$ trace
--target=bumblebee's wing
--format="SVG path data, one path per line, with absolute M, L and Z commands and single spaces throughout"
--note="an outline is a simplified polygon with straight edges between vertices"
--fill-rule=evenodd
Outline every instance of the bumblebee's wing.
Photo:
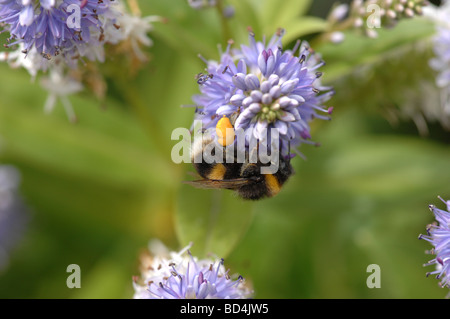
M 229 189 L 234 190 L 246 185 L 249 183 L 249 180 L 244 178 L 238 178 L 238 179 L 216 180 L 210 179 L 206 179 L 191 181 L 184 181 L 183 183 L 191 185 L 197 188 L 210 189 Z
M 195 172 L 188 171 L 187 174 L 193 177 L 197 177 L 195 178 L 202 177 L 197 173 L 193 173 Z

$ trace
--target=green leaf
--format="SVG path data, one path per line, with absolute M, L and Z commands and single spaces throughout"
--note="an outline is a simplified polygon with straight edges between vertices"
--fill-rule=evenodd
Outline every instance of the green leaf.
M 233 192 L 225 190 L 208 190 L 196 189 L 189 185 L 185 185 L 181 187 L 177 204 L 175 222 L 177 235 L 181 244 L 186 245 L 192 242 L 194 245 L 192 249 L 193 253 L 199 257 L 203 257 L 210 253 L 212 253 L 220 258 L 226 258 L 239 242 L 248 229 L 253 218 L 253 203 L 238 198 Z
M 378 39 L 370 39 L 349 33 L 345 41 L 339 45 L 327 45 L 317 48 L 327 63 L 323 68 L 324 73 L 323 80 L 332 85 L 337 93 L 332 102 L 341 107 L 358 107 L 370 112 L 381 114 L 393 125 L 406 122 L 414 122 L 420 134 L 425 136 L 430 133 L 430 123 L 440 122 L 443 127 L 448 127 L 448 120 L 441 102 L 440 91 L 435 82 L 437 73 L 431 69 L 428 62 L 432 59 L 434 55 L 430 38 L 434 31 L 434 26 L 430 25 L 428 21 L 420 19 L 402 21 L 393 30 L 380 30 Z
M 220 27 L 220 20 L 217 11 L 212 9 L 195 10 L 188 5 L 187 1 L 177 1 L 155 0 L 153 1 L 141 1 L 139 2 L 143 15 L 156 15 L 166 19 L 167 23 L 159 23 L 157 22 L 153 24 L 154 28 L 150 35 L 155 41 L 162 40 L 176 50 L 184 55 L 196 56 L 200 53 L 208 58 L 215 55 L 217 51 L 217 44 L 222 43 Z
M 266 25 L 260 17 L 258 10 L 258 4 L 252 3 L 248 1 L 236 0 L 230 0 L 230 4 L 234 6 L 236 10 L 235 16 L 230 22 L 233 31 L 233 35 L 235 42 L 239 44 L 242 43 L 246 44 L 248 41 L 248 34 L 247 30 L 249 26 L 253 30 L 255 34 L 260 35 L 263 33 L 263 25 Z M 273 33 L 275 29 L 271 31 Z
M 395 132 L 381 134 L 378 127 L 368 125 L 372 118 L 363 116 L 363 112 L 353 109 L 334 113 L 333 122 L 323 123 L 313 136 L 323 145 L 319 148 L 302 147 L 302 151 L 307 157 L 306 161 L 295 157 L 292 162 L 297 173 L 288 181 L 281 193 L 269 201 L 256 203 L 255 208 L 258 213 L 244 239 L 228 260 L 233 270 L 237 269 L 254 282 L 255 298 L 313 298 L 318 295 L 327 298 L 443 298 L 448 293 L 439 288 L 435 279 L 425 277 L 425 273 L 433 270 L 421 266 L 432 257 L 423 252 L 431 247 L 429 243 L 416 239 L 434 219 L 427 204 L 434 204 L 445 207 L 435 196 L 439 195 L 449 199 L 448 182 L 450 178 L 448 167 L 450 152 L 448 146 L 412 136 L 396 136 Z M 381 289 L 370 289 L 366 286 L 367 266 L 375 263 L 381 267 Z M 275 273 L 277 279 L 268 281 Z
M 262 4 L 261 19 L 262 21 L 266 22 L 264 25 L 277 28 L 287 28 L 287 25 L 293 20 L 295 20 L 305 14 L 309 8 L 313 0 L 286 0 L 281 3 L 277 0 L 267 0 Z
M 308 17 L 306 16 L 296 20 L 292 20 L 283 26 L 286 30 L 286 34 L 283 38 L 283 43 L 289 43 L 298 39 L 306 35 L 318 32 L 324 31 L 327 25 L 325 20 L 315 17 Z M 269 30 L 265 31 L 268 32 Z
M 236 9 L 236 17 L 232 22 L 236 43 L 247 43 L 247 27 L 251 27 L 258 40 L 265 36 L 270 38 L 278 28 L 284 28 L 287 32 L 283 39 L 283 43 L 288 43 L 305 35 L 322 31 L 326 28 L 326 22 L 322 19 L 315 17 L 306 17 L 304 15 L 310 7 L 311 1 L 298 1 L 294 0 L 286 1 L 281 6 L 279 1 L 268 0 L 266 1 L 241 1 L 235 0 L 230 2 Z
M 326 43 L 322 45 L 313 45 L 314 49 L 321 53 L 327 64 L 325 81 L 332 81 L 346 75 L 350 74 L 357 69 L 358 66 L 367 65 L 371 65 L 379 63 L 388 58 L 396 55 L 398 51 L 405 50 L 409 50 L 413 44 L 419 42 L 426 43 L 430 37 L 435 31 L 434 26 L 427 19 L 415 18 L 410 20 L 402 20 L 398 25 L 391 29 L 381 29 L 377 30 L 379 36 L 375 39 L 366 37 L 353 31 L 349 31 L 345 33 L 345 41 L 339 44 Z
M 125 183 L 135 183 L 148 184 L 149 180 L 161 185 L 169 186 L 169 181 L 154 173 L 153 169 L 149 169 L 149 153 L 139 147 L 135 147 L 123 140 L 125 134 L 126 127 L 123 127 L 124 131 L 121 139 L 100 131 L 91 129 L 84 124 L 74 125 L 69 123 L 63 114 L 59 119 L 53 114 L 47 117 L 38 105 L 32 110 L 22 110 L 18 107 L 12 112 L 9 106 L 0 106 L 0 134 L 4 140 L 4 152 L 15 158 L 21 158 L 27 161 L 46 166 L 56 170 L 69 171 L 75 174 L 87 176 L 91 179 L 103 179 Z M 162 170 L 171 171 L 168 168 L 170 164 L 153 154 L 152 165 Z M 110 124 L 117 124 L 108 128 L 118 132 L 121 125 L 126 125 L 126 118 L 122 112 L 121 124 L 114 119 Z M 85 102 L 91 109 L 87 112 L 93 115 L 97 107 L 86 101 Z M 103 113 L 103 122 L 115 112 L 111 108 L 108 113 Z M 78 114 L 83 118 L 87 113 L 78 110 Z

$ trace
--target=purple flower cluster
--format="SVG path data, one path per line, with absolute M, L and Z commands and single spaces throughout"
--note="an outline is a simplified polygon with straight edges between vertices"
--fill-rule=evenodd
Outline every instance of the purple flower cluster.
M 157 16 L 140 17 L 138 4 L 133 2 L 134 13 L 130 13 L 124 1 L 118 0 L 0 0 L 0 32 L 10 33 L 5 47 L 13 49 L 0 52 L 0 61 L 5 61 L 13 68 L 23 67 L 27 70 L 34 80 L 41 70 L 48 74 L 40 80 L 42 85 L 49 92 L 49 96 L 45 104 L 45 111 L 50 112 L 55 106 L 58 99 L 60 99 L 70 120 L 76 122 L 76 116 L 68 97 L 84 89 L 83 82 L 89 83 L 88 87 L 98 97 L 102 98 L 104 93 L 103 86 L 86 79 L 92 76 L 96 78 L 96 82 L 103 81 L 103 77 L 91 68 L 85 68 L 87 62 L 105 62 L 106 55 L 105 44 L 130 48 L 127 53 L 141 61 L 146 61 L 146 56 L 141 49 L 141 45 L 148 46 L 152 45 L 152 41 L 146 34 L 152 30 L 151 22 L 164 20 Z
M 10 33 L 7 47 L 23 43 L 23 52 L 27 53 L 34 49 L 47 60 L 62 54 L 69 60 L 83 55 L 84 47 L 89 46 L 96 46 L 103 42 L 103 24 L 102 20 L 110 15 L 110 4 L 115 0 L 0 0 L 0 26 L 3 25 L 3 29 Z
M 212 61 L 206 61 L 208 74 L 202 74 L 198 78 L 201 94 L 195 95 L 193 99 L 197 108 L 196 120 L 201 120 L 205 129 L 214 128 L 220 118 L 224 115 L 235 118 L 234 126 L 236 130 L 241 129 L 245 132 L 246 147 L 250 146 L 250 139 L 256 139 L 261 143 L 270 140 L 270 128 L 278 129 L 282 153 L 287 155 L 289 148 L 297 146 L 303 143 L 311 143 L 310 123 L 314 118 L 329 119 L 332 109 L 323 107 L 323 103 L 329 99 L 334 92 L 328 87 L 321 86 L 320 79 L 322 73 L 318 69 L 325 64 L 306 42 L 298 42 L 292 50 L 283 50 L 281 42 L 285 30 L 279 29 L 268 43 L 256 41 L 253 32 L 249 33 L 250 46 L 241 45 L 240 49 L 231 50 L 231 42 L 221 57 L 220 62 Z M 266 143 L 267 148 L 270 149 L 270 145 Z
M 445 201 L 441 198 L 440 198 L 447 206 L 447 211 L 442 210 L 433 205 L 429 206 L 430 210 L 434 213 L 437 223 L 432 224 L 427 227 L 427 235 L 420 235 L 418 239 L 424 239 L 429 242 L 435 247 L 429 252 L 437 257 L 428 262 L 425 266 L 434 265 L 437 269 L 426 274 L 429 275 L 436 275 L 436 278 L 441 279 L 441 287 L 450 287 L 450 211 L 450 201 Z
M 188 246 L 179 252 L 171 252 L 169 257 L 160 255 L 152 256 L 142 263 L 143 269 L 141 278 L 134 278 L 134 286 L 135 292 L 134 299 L 242 299 L 251 297 L 251 293 L 241 275 L 234 281 L 225 269 L 223 263 L 223 259 L 217 262 L 212 261 L 208 259 L 200 260 L 192 256 L 188 249 L 192 246 Z M 144 284 L 137 283 L 140 281 L 144 282 Z

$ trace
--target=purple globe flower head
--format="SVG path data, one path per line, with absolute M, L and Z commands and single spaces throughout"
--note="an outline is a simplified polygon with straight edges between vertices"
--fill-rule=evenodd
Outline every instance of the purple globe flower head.
M 434 265 L 437 269 L 433 271 L 426 274 L 428 275 L 436 275 L 436 279 L 441 279 L 440 285 L 443 287 L 450 287 L 450 211 L 450 201 L 446 201 L 439 197 L 447 206 L 447 211 L 442 210 L 433 205 L 428 206 L 434 214 L 437 222 L 427 226 L 427 235 L 420 235 L 418 239 L 424 239 L 432 244 L 434 247 L 429 253 L 437 256 L 424 265 L 427 266 Z
M 100 1 L 96 0 L 0 0 L 0 22 L 3 26 L 4 30 L 10 33 L 7 48 L 21 43 L 25 54 L 34 49 L 44 58 L 48 60 L 55 56 L 62 55 L 69 61 L 84 55 L 82 50 L 86 46 L 95 46 L 103 41 L 103 19 L 112 17 L 110 6 L 111 0 Z
M 255 139 L 270 149 L 270 131 L 274 128 L 279 132 L 281 153 L 286 156 L 290 148 L 298 146 L 303 143 L 316 144 L 311 141 L 310 122 L 316 118 L 329 120 L 332 109 L 322 106 L 334 92 L 328 87 L 321 86 L 320 79 L 322 73 L 318 69 L 325 64 L 306 42 L 298 42 L 292 50 L 283 50 L 281 42 L 285 30 L 279 29 L 267 44 L 265 39 L 261 42 L 256 41 L 254 33 L 249 31 L 249 46 L 242 45 L 239 49 L 231 49 L 232 41 L 221 55 L 220 62 L 204 60 L 207 65 L 207 74 L 202 74 L 197 78 L 201 94 L 193 96 L 197 109 L 196 120 L 201 120 L 205 129 L 214 128 L 220 118 L 225 115 L 230 118 L 235 117 L 234 129 L 245 131 L 245 140 L 247 149 L 251 145 L 250 140 Z
M 160 252 L 157 255 L 145 256 L 142 262 L 142 274 L 141 278 L 135 277 L 133 281 L 135 292 L 134 299 L 243 299 L 250 298 L 252 294 L 242 276 L 237 277 L 234 281 L 229 274 L 229 270 L 225 270 L 223 259 L 216 261 L 208 260 L 210 259 L 199 260 L 190 253 L 189 249 L 192 245 L 187 246 L 179 252 L 168 252 L 166 248 L 158 242 Z M 155 242 L 152 242 L 153 250 L 154 251 Z
M 145 53 L 141 50 L 141 46 L 152 46 L 152 41 L 146 34 L 152 30 L 152 22 L 164 21 L 163 17 L 153 16 L 141 17 L 139 9 L 136 5 L 131 13 L 122 0 L 0 0 L 0 32 L 8 32 L 10 36 L 5 47 L 14 49 L 0 52 L 0 61 L 5 61 L 13 68 L 24 67 L 35 80 L 41 70 L 48 75 L 41 79 L 42 87 L 49 91 L 49 96 L 45 104 L 45 110 L 49 113 L 54 107 L 58 99 L 61 101 L 70 120 L 76 122 L 76 117 L 68 96 L 81 91 L 84 87 L 83 82 L 96 83 L 88 86 L 98 98 L 104 98 L 104 86 L 96 84 L 104 79 L 98 72 L 89 70 L 94 68 L 86 68 L 87 61 L 104 63 L 106 54 L 105 43 L 114 46 L 125 46 L 131 50 L 126 52 L 141 62 L 147 61 Z M 93 71 L 96 81 L 83 81 L 92 76 Z

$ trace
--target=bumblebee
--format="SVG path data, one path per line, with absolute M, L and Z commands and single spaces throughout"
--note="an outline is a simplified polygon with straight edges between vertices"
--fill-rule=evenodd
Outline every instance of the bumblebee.
M 197 164 L 194 160 L 199 153 L 204 151 L 212 143 L 217 143 L 213 138 L 200 138 L 194 141 L 191 152 L 192 163 L 195 169 L 202 179 L 193 181 L 186 181 L 185 183 L 198 188 L 209 189 L 227 189 L 235 191 L 237 195 L 246 200 L 259 200 L 265 198 L 272 197 L 279 193 L 284 184 L 294 172 L 289 160 L 280 154 L 279 159 L 279 166 L 277 172 L 273 174 L 261 174 L 261 167 L 268 166 L 271 164 L 263 164 L 259 160 L 255 163 L 250 163 L 248 154 L 245 154 L 245 160 L 242 164 L 238 162 L 237 149 L 234 153 L 234 159 L 231 163 L 226 161 L 226 152 L 223 152 L 224 156 L 221 163 L 216 162 L 208 163 L 201 157 L 202 161 Z M 225 117 L 217 123 L 216 129 L 218 142 L 221 146 L 225 147 L 231 143 L 234 139 L 234 133 L 225 135 L 225 127 L 232 127 L 231 122 Z

